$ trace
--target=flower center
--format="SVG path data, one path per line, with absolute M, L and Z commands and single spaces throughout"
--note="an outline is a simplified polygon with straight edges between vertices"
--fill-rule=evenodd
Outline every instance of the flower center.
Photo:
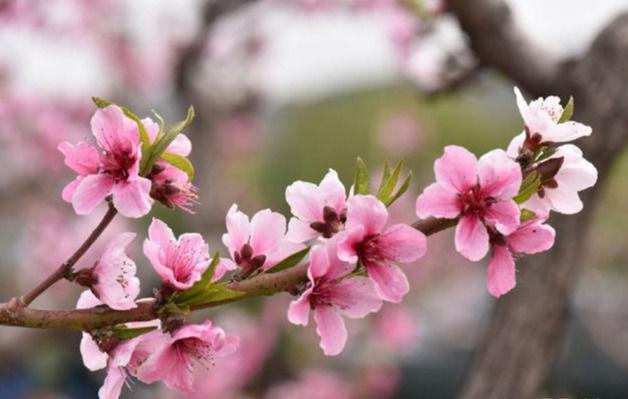
M 136 161 L 136 157 L 130 152 L 122 149 L 121 151 L 111 152 L 106 151 L 102 153 L 100 160 L 100 168 L 101 172 L 110 176 L 117 182 L 123 182 L 127 180 L 129 176 L 129 169 L 133 166 Z
M 458 198 L 462 205 L 462 213 L 465 215 L 475 215 L 483 218 L 485 209 L 496 202 L 496 198 L 484 196 L 478 183 L 474 187 L 463 193 L 458 194 Z
M 246 243 L 242 247 L 240 251 L 234 251 L 234 260 L 241 269 L 241 273 L 244 278 L 249 275 L 256 270 L 262 267 L 266 260 L 266 256 L 262 254 L 262 255 L 253 256 L 254 252 L 250 244 Z
M 325 206 L 323 210 L 323 221 L 319 221 L 311 223 L 310 226 L 311 228 L 319 233 L 325 238 L 329 238 L 340 231 L 343 228 L 347 218 L 347 212 L 346 208 L 344 209 L 338 214 L 336 210 L 329 206 Z

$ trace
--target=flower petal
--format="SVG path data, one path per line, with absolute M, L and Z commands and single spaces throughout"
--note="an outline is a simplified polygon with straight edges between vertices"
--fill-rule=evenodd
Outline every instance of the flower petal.
M 97 173 L 98 169 L 99 157 L 98 151 L 92 146 L 84 142 L 80 142 L 75 146 L 68 142 L 63 142 L 58 147 L 59 151 L 62 152 L 65 157 L 64 163 L 69 167 L 80 175 L 88 175 Z
M 351 229 L 346 230 L 338 235 L 337 255 L 339 259 L 346 262 L 355 263 L 358 261 L 357 245 L 365 238 L 365 230 L 363 226 L 357 226 Z
M 490 294 L 497 298 L 513 289 L 516 285 L 515 274 L 515 265 L 513 257 L 507 247 L 502 245 L 493 245 L 493 254 L 488 265 L 487 272 L 487 288 Z
M 291 301 L 288 311 L 287 316 L 290 323 L 297 325 L 307 326 L 309 317 L 310 307 L 310 303 L 309 299 L 312 289 L 308 288 L 298 299 Z
M 330 293 L 330 299 L 334 306 L 338 307 L 341 313 L 352 318 L 361 318 L 372 312 L 376 312 L 382 307 L 382 301 L 375 291 L 372 281 L 365 277 L 354 277 L 343 280 L 337 284 Z
M 424 189 L 421 195 L 417 198 L 416 205 L 416 213 L 418 217 L 425 218 L 432 216 L 442 218 L 456 218 L 460 213 L 461 209 L 461 205 L 458 198 L 458 194 L 451 191 L 443 186 L 439 183 L 433 183 Z
M 114 185 L 113 179 L 106 175 L 100 174 L 96 175 L 90 175 L 83 178 L 76 188 L 72 196 L 72 204 L 76 213 L 80 215 L 86 215 L 91 213 L 111 192 Z
M 278 248 L 286 232 L 286 220 L 284 216 L 276 212 L 272 212 L 269 208 L 256 213 L 251 220 L 251 236 L 250 245 L 252 246 L 255 255 L 267 254 Z
M 305 222 L 309 222 L 310 223 L 323 220 L 323 209 L 325 205 L 324 199 L 320 190 L 315 184 L 309 182 L 297 181 L 287 187 L 285 195 L 293 215 Z
M 516 230 L 520 223 L 520 210 L 515 201 L 509 200 L 505 200 L 493 204 L 485 209 L 485 218 L 489 223 L 493 224 L 500 233 L 507 235 Z
M 420 258 L 425 254 L 427 247 L 427 241 L 424 234 L 411 226 L 404 224 L 396 224 L 388 228 L 381 234 L 377 240 L 377 248 L 380 254 L 387 259 L 397 262 L 412 262 Z
M 118 399 L 121 393 L 123 385 L 126 380 L 126 374 L 122 367 L 109 366 L 103 386 L 99 389 L 98 394 L 99 399 Z
M 345 208 L 346 202 L 346 189 L 340 180 L 336 171 L 330 168 L 328 172 L 320 183 L 319 187 L 321 195 L 327 205 L 335 209 L 337 212 L 341 212 Z
M 288 225 L 288 229 L 285 239 L 292 242 L 301 243 L 306 242 L 316 237 L 320 234 L 314 230 L 310 227 L 310 223 L 301 220 L 295 217 L 290 219 Z
M 405 274 L 399 267 L 393 264 L 381 263 L 368 263 L 366 267 L 369 278 L 373 281 L 375 290 L 380 297 L 383 300 L 395 303 L 399 303 L 402 299 L 409 291 L 409 283 Z
M 508 156 L 504 150 L 496 149 L 487 153 L 480 158 L 478 162 L 478 175 L 482 193 L 486 196 L 503 199 L 510 199 L 518 193 L 522 180 L 521 166 Z
M 444 188 L 448 189 L 453 192 L 465 192 L 477 184 L 477 160 L 474 154 L 460 146 L 451 145 L 444 148 L 444 155 L 437 159 L 434 164 L 434 169 L 437 182 L 441 184 Z
M 348 334 L 343 320 L 342 318 L 333 307 L 325 306 L 317 306 L 314 311 L 314 316 L 317 326 L 316 330 L 321 339 L 320 346 L 323 350 L 325 355 L 330 356 L 334 356 L 339 354 L 343 350 L 346 343 Z
M 251 227 L 248 216 L 239 210 L 237 204 L 233 204 L 228 211 L 226 218 L 227 235 L 223 235 L 223 242 L 230 252 L 231 257 L 235 251 L 240 251 L 244 244 L 248 243 L 251 232 Z
M 535 220 L 526 223 L 507 237 L 507 243 L 515 253 L 523 253 L 532 254 L 545 251 L 553 246 L 555 237 L 555 231 L 551 226 L 544 224 L 539 220 Z
M 115 207 L 123 216 L 131 218 L 139 218 L 149 213 L 151 209 L 153 201 L 150 196 L 151 180 L 139 176 L 137 179 L 131 180 L 114 185 L 112 192 L 113 194 L 113 203 Z
M 166 223 L 161 220 L 157 218 L 153 218 L 150 225 L 148 229 L 148 235 L 150 240 L 160 247 L 165 248 L 177 241 L 173 232 Z
M 477 261 L 483 258 L 489 250 L 489 237 L 486 228 L 480 219 L 475 216 L 465 216 L 459 221 L 455 231 L 455 244 L 456 250 L 468 259 L 472 261 Z
M 87 368 L 91 371 L 101 370 L 107 366 L 108 355 L 104 352 L 102 352 L 90 334 L 83 332 L 80 344 L 80 351 L 83 362 L 86 368 Z
M 357 226 L 363 226 L 365 235 L 367 236 L 381 233 L 388 219 L 388 212 L 384 204 L 375 197 L 371 195 L 356 195 L 347 200 L 347 220 L 345 225 L 347 230 L 355 228 Z

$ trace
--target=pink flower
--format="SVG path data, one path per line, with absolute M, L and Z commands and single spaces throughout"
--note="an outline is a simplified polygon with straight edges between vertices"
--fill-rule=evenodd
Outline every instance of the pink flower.
M 125 248 L 135 237 L 135 233 L 123 233 L 113 240 L 105 250 L 103 254 L 92 269 L 90 278 L 93 282 L 90 287 L 100 300 L 111 308 L 117 310 L 127 310 L 136 307 L 135 300 L 139 294 L 140 290 L 140 282 L 136 275 L 136 266 L 133 260 L 128 257 L 125 252 Z
M 346 218 L 346 191 L 344 185 L 340 182 L 336 170 L 330 169 L 318 186 L 310 182 L 296 181 L 286 188 L 286 199 L 294 216 L 289 222 L 287 239 L 294 242 L 304 242 L 320 236 L 328 238 L 343 229 Z
M 58 148 L 65 156 L 65 164 L 78 173 L 77 178 L 66 186 L 62 194 L 64 200 L 71 202 L 76 213 L 82 215 L 91 213 L 107 196 L 112 195 L 114 207 L 124 216 L 136 218 L 146 215 L 151 210 L 152 202 L 149 194 L 151 185 L 149 180 L 139 175 L 140 147 L 139 132 L 136 124 L 124 115 L 119 107 L 113 105 L 97 110 L 91 120 L 92 132 L 96 138 L 101 151 L 82 141 L 75 146 L 67 142 L 61 143 Z
M 364 277 L 346 277 L 355 269 L 355 265 L 338 259 L 337 254 L 336 240 L 332 239 L 324 245 L 317 245 L 312 249 L 308 273 L 309 282 L 306 290 L 301 294 L 300 298 L 291 302 L 288 312 L 288 318 L 291 323 L 304 326 L 308 324 L 310 309 L 314 310 L 314 316 L 317 326 L 317 332 L 321 339 L 320 345 L 326 355 L 331 356 L 339 354 L 344 348 L 347 338 L 347 332 L 342 315 L 353 318 L 364 318 L 368 313 L 378 311 L 382 305 L 382 301 L 377 295 L 370 280 Z
M 583 157 L 583 153 L 577 146 L 569 144 L 556 147 L 556 152 L 547 160 L 533 166 L 539 171 L 544 169 L 543 165 L 563 159 L 557 164 L 558 170 L 551 171 L 551 176 L 542 177 L 540 190 L 522 205 L 523 207 L 538 213 L 545 214 L 551 210 L 565 214 L 575 214 L 582 210 L 583 204 L 579 197 L 578 192 L 593 186 L 597 180 L 597 169 Z
M 434 167 L 437 182 L 426 187 L 418 198 L 416 204 L 417 215 L 422 218 L 430 216 L 445 218 L 453 218 L 460 217 L 455 234 L 455 244 L 457 251 L 472 261 L 477 261 L 485 256 L 489 248 L 489 237 L 486 225 L 493 227 L 503 234 L 511 234 L 519 225 L 520 212 L 518 206 L 512 199 L 517 193 L 521 184 L 522 176 L 519 164 L 509 158 L 503 150 L 494 150 L 482 156 L 478 162 L 474 155 L 463 147 L 455 146 L 446 146 L 444 155 L 436 161 Z
M 147 177 L 151 180 L 152 184 L 150 192 L 151 197 L 159 201 L 167 207 L 172 209 L 177 207 L 186 212 L 193 214 L 191 207 L 198 204 L 198 190 L 191 182 L 187 173 L 160 159 L 153 167 Z M 165 152 L 186 157 L 191 153 L 192 146 L 191 142 L 187 136 L 183 134 L 179 134 L 167 148 Z M 152 145 L 157 138 L 159 127 L 151 118 L 146 118 L 142 120 Z
M 138 374 L 141 380 L 148 383 L 161 380 L 170 388 L 188 392 L 194 391 L 194 372 L 197 365 L 207 369 L 212 365 L 214 359 L 227 356 L 235 352 L 238 346 L 238 340 L 236 336 L 226 335 L 221 328 L 213 326 L 211 321 L 207 320 L 202 324 L 182 326 L 173 333 L 166 344 L 152 354 L 143 365 Z
M 166 343 L 167 336 L 158 330 L 153 331 L 127 341 L 117 342 L 111 338 L 102 340 L 100 346 L 89 333 L 83 332 L 80 347 L 81 356 L 86 367 L 93 372 L 108 367 L 106 378 L 103 385 L 99 391 L 99 399 L 117 399 L 120 394 L 128 373 L 137 376 L 141 366 L 147 359 L 149 355 Z M 92 308 L 103 304 L 88 290 L 82 293 L 77 303 L 77 309 Z M 152 327 L 160 327 L 160 320 L 151 320 L 153 321 L 127 323 L 127 327 L 131 328 Z
M 505 236 L 498 233 L 493 233 L 491 238 L 492 248 L 492 254 L 487 271 L 487 288 L 490 294 L 497 298 L 511 290 L 516 285 L 514 255 L 523 254 L 532 254 L 548 250 L 554 245 L 555 232 L 552 227 L 542 223 L 546 220 L 546 216 L 542 218 L 536 218 L 530 221 L 521 224 L 517 230 L 510 234 Z
M 522 147 L 533 151 L 544 144 L 548 144 L 572 141 L 578 138 L 590 135 L 592 131 L 591 127 L 585 125 L 574 121 L 558 122 L 563 112 L 563 108 L 560 103 L 560 99 L 555 96 L 551 96 L 544 99 L 540 98 L 527 104 L 521 93 L 517 87 L 514 88 L 518 108 L 524 120 L 525 126 L 525 131 L 513 139 L 509 147 L 509 154 L 512 149 L 517 150 Z
M 161 220 L 154 218 L 148 230 L 149 238 L 144 241 L 143 250 L 155 270 L 160 276 L 164 282 L 178 290 L 187 290 L 196 282 L 200 280 L 203 273 L 209 265 L 209 248 L 199 233 L 184 233 L 177 240 L 171 229 Z
M 303 244 L 293 243 L 286 241 L 286 221 L 284 216 L 268 209 L 257 212 L 249 222 L 249 217 L 237 209 L 237 205 L 233 204 L 230 208 L 226 217 L 227 233 L 222 236 L 223 243 L 228 249 L 233 261 L 229 259 L 222 259 L 222 265 L 226 268 L 232 270 L 238 265 L 244 277 L 256 270 L 268 270 L 282 260 L 304 248 Z
M 388 218 L 388 212 L 383 203 L 373 196 L 357 195 L 347 200 L 348 210 L 346 229 L 338 245 L 338 256 L 341 260 L 353 263 L 360 261 L 365 268 L 374 285 L 375 290 L 383 300 L 398 303 L 409 290 L 409 283 L 403 271 L 392 262 L 412 262 L 423 256 L 426 251 L 426 238 L 422 233 L 406 224 L 396 224 L 384 229 Z

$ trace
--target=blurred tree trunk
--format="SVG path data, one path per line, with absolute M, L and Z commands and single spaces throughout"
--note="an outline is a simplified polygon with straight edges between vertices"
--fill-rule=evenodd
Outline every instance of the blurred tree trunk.
M 612 164 L 626 144 L 628 133 L 628 15 L 622 15 L 601 32 L 587 53 L 577 60 L 554 64 L 552 59 L 526 41 L 511 20 L 509 11 L 502 1 L 485 0 L 470 2 L 466 0 L 450 0 L 448 4 L 470 37 L 472 47 L 481 63 L 495 68 L 535 95 L 559 94 L 564 100 L 572 94 L 576 101 L 576 119 L 593 126 L 593 135 L 579 142 L 587 158 L 598 168 L 599 176 L 598 184 L 581 195 L 585 205 L 584 211 L 575 216 L 554 215 L 550 221 L 557 231 L 556 247 L 547 253 L 526 258 L 518 263 L 518 287 L 498 302 L 491 322 L 469 366 L 459 394 L 461 398 L 501 399 L 506 398 L 540 398 L 544 384 L 554 361 L 561 348 L 569 314 L 569 304 L 576 280 L 585 262 L 591 224 L 597 211 L 596 206 Z

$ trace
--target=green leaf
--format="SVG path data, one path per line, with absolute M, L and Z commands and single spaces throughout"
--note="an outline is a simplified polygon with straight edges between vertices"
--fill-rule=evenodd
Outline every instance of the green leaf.
M 245 292 L 237 291 L 228 289 L 224 284 L 215 284 L 210 286 L 207 290 L 179 304 L 190 307 L 195 307 L 209 304 L 217 302 L 222 302 L 243 297 L 247 294 Z
M 550 157 L 556 153 L 557 149 L 554 147 L 549 147 L 545 146 L 536 151 L 533 157 L 534 163 L 540 162 Z
M 402 195 L 406 192 L 410 185 L 413 177 L 413 173 L 410 170 L 406 178 L 400 187 L 395 194 L 394 194 L 385 202 L 386 206 L 388 206 L 392 204 Z
M 158 121 L 159 123 L 159 130 L 155 138 L 155 141 L 159 140 L 163 134 L 165 123 L 163 117 L 154 110 L 151 110 L 152 113 Z
M 521 209 L 520 220 L 521 223 L 534 219 L 536 216 L 535 212 L 529 210 L 524 208 L 525 209 Z
M 116 326 L 111 329 L 113 334 L 117 339 L 128 340 L 134 338 L 157 329 L 157 326 L 144 327 L 138 328 L 128 328 L 121 326 Z
M 574 111 L 574 101 L 572 96 L 571 95 L 558 121 L 558 123 L 563 123 L 569 121 L 573 115 Z
M 525 202 L 533 195 L 538 192 L 541 182 L 541 176 L 536 172 L 534 171 L 529 174 L 525 178 L 522 183 L 518 193 L 513 199 L 516 203 L 520 204 Z
M 401 171 L 403 166 L 403 161 L 400 161 L 396 166 L 394 170 L 386 177 L 386 173 L 385 173 L 376 196 L 381 201 L 385 203 L 387 202 L 389 198 L 397 184 L 399 177 Z
M 188 109 L 187 114 L 185 119 L 176 123 L 169 127 L 163 135 L 152 145 L 150 153 L 141 169 L 141 174 L 146 175 L 172 142 L 182 131 L 190 125 L 195 116 L 194 108 L 190 106 Z
M 213 257 L 209 265 L 205 271 L 202 275 L 200 280 L 187 290 L 182 292 L 177 292 L 173 300 L 177 304 L 181 304 L 197 296 L 201 295 L 210 288 L 212 279 L 214 276 L 216 268 L 220 262 L 220 257 L 218 252 L 216 252 Z
M 167 152 L 164 152 L 161 157 L 164 161 L 181 170 L 187 173 L 190 181 L 193 180 L 195 173 L 194 167 L 193 166 L 189 159 L 180 155 Z
M 135 114 L 125 107 L 119 106 L 125 116 L 134 121 L 138 127 L 140 135 L 140 139 L 142 146 L 141 150 L 142 152 L 142 159 L 140 165 L 140 169 L 148 158 L 150 152 L 151 146 L 150 139 L 143 123 Z M 92 100 L 98 108 L 104 108 L 110 105 L 117 105 L 110 101 L 97 97 L 92 97 Z
M 368 194 L 369 190 L 369 176 L 368 169 L 366 165 L 362 159 L 359 156 L 356 161 L 356 166 L 354 184 L 354 194 Z
M 308 247 L 291 255 L 284 259 L 280 262 L 267 271 L 266 272 L 267 274 L 271 273 L 275 273 L 295 266 L 306 256 L 310 249 L 310 247 Z

